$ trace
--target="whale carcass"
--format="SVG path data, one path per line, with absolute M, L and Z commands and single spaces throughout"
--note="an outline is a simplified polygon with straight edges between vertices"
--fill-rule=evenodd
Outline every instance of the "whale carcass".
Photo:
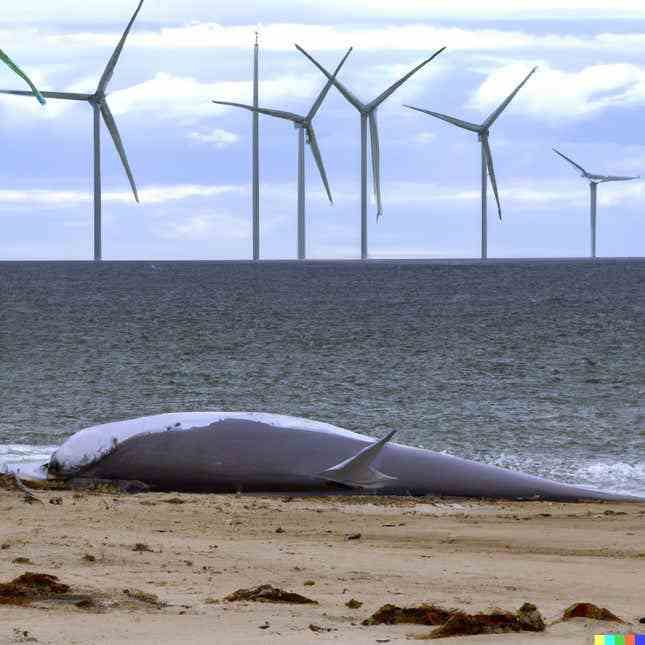
M 325 423 L 287 416 L 261 413 L 225 412 L 188 412 L 163 414 L 104 424 L 82 430 L 73 435 L 54 452 L 48 465 L 48 476 L 58 478 L 86 477 L 99 479 L 138 480 L 158 490 L 217 492 L 345 492 L 371 490 L 386 494 L 441 495 L 491 498 L 568 500 L 593 499 L 618 501 L 636 498 L 563 484 L 537 477 L 440 453 L 392 442 L 393 432 L 379 440 Z

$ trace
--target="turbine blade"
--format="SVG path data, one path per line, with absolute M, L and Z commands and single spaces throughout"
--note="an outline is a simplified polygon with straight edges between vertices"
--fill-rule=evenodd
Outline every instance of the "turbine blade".
M 580 171 L 581 171 L 584 177 L 592 178 L 591 177 L 588 172 L 581 166 L 565 155 L 557 150 L 558 149 L 553 148 L 553 151 L 558 155 L 564 159 Z
M 311 121 L 315 116 L 332 86 L 334 82 L 330 79 L 321 91 L 306 117 L 306 121 Z M 343 66 L 346 60 L 352 51 L 351 46 L 337 67 L 333 74 L 333 78 L 334 80 Z
M 640 176 L 605 176 L 601 175 L 599 180 L 603 182 L 620 181 L 626 181 L 631 180 L 640 179 Z
M 118 61 L 132 26 L 140 11 L 143 4 L 144 0 L 140 0 L 138 5 L 124 32 L 101 77 L 97 89 L 97 93 L 104 93 L 113 75 L 114 70 Z
M 430 62 L 447 48 L 443 47 L 438 50 L 430 57 L 418 65 L 403 77 L 392 85 L 368 105 L 369 108 L 377 107 L 390 96 L 413 75 Z
M 376 109 L 374 109 L 369 114 L 370 138 L 371 146 L 372 170 L 375 196 L 377 204 L 377 220 L 383 215 L 382 203 L 380 173 L 380 145 Z
M 502 216 L 501 205 L 494 168 L 492 154 L 489 143 L 487 138 L 483 138 L 482 144 L 484 148 L 487 168 L 493 189 L 498 209 L 498 216 L 501 222 Z
M 506 108 L 516 95 L 527 82 L 537 69 L 537 67 L 534 67 L 519 85 L 515 89 L 500 105 L 485 121 L 483 124 L 484 129 L 488 129 L 496 120 Z
M 24 72 L 15 64 L 11 58 L 0 49 L 0 60 L 4 62 L 8 67 L 24 80 L 28 84 L 32 91 L 32 93 L 42 105 L 46 104 L 45 99 L 25 72 Z
M 110 133 L 122 163 L 129 181 L 136 201 L 139 202 L 139 198 L 136 185 L 130 168 L 125 150 L 114 118 L 106 102 L 104 100 L 100 105 L 100 110 L 106 125 Z
M 81 100 L 88 101 L 93 95 L 75 93 L 57 92 L 43 91 L 41 93 L 43 97 L 48 98 L 71 100 Z M 33 96 L 32 92 L 17 90 L 0 90 L 0 94 L 14 95 L 19 96 Z
M 307 129 L 308 141 L 309 144 L 322 181 L 326 191 L 330 203 L 333 204 L 333 199 L 321 154 L 313 126 L 309 126 Z
M 482 129 L 482 127 L 476 124 L 472 123 L 443 114 L 419 108 L 407 105 L 403 106 L 419 112 L 424 113 L 442 120 L 464 129 L 479 133 Z
M 328 71 L 300 46 L 296 44 L 296 48 L 316 66 L 336 87 L 346 99 L 349 102 L 357 109 L 360 111 L 364 110 L 366 106 L 360 101 L 341 83 L 331 75 Z
M 233 107 L 237 107 L 261 114 L 265 114 L 266 115 L 284 119 L 295 122 L 300 123 L 304 121 L 304 117 L 293 113 L 282 111 L 265 108 L 255 108 L 254 106 L 245 104 L 212 100 L 212 103 L 222 105 Z

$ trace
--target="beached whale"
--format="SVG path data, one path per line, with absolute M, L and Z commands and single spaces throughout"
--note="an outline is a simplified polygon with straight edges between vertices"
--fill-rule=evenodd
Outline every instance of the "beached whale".
M 48 476 L 59 478 L 84 477 L 141 481 L 159 490 L 217 492 L 345 492 L 369 490 L 390 494 L 438 495 L 515 499 L 580 500 L 634 500 L 638 498 L 586 489 L 426 450 L 398 444 L 391 441 L 394 432 L 379 440 L 325 423 L 275 414 L 235 412 L 189 412 L 158 415 L 94 426 L 76 433 L 54 452 L 48 466 Z

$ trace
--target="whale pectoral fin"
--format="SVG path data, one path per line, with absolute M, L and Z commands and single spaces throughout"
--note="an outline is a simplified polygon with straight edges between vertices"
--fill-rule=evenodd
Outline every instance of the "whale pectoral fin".
M 359 451 L 356 455 L 322 472 L 318 476 L 326 480 L 357 488 L 381 488 L 397 478 L 385 474 L 370 466 L 396 432 L 392 431 L 384 438 Z

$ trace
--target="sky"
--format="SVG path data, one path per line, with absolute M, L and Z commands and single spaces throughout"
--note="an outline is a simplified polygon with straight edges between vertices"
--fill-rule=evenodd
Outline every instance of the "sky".
M 576 171 L 551 152 L 556 147 L 593 173 L 645 175 L 645 5 L 629 0 L 577 0 L 455 0 L 450 3 L 422 0 L 329 0 L 323 5 L 317 0 L 146 0 L 111 81 L 109 98 L 141 195 L 141 205 L 135 202 L 107 131 L 103 128 L 103 253 L 106 260 L 201 260 L 248 259 L 251 253 L 251 114 L 214 105 L 210 99 L 251 102 L 253 32 L 261 32 L 260 101 L 262 106 L 305 114 L 325 82 L 321 74 L 293 45 L 300 44 L 331 69 L 351 45 L 354 49 L 338 78 L 366 102 L 443 45 L 448 49 L 406 83 L 379 109 L 384 215 L 378 223 L 373 199 L 369 206 L 369 254 L 377 258 L 477 258 L 480 245 L 480 154 L 476 135 L 403 107 L 408 104 L 481 123 L 535 64 L 539 69 L 493 127 L 490 139 L 504 212 L 503 223 L 496 220 L 493 195 L 489 195 L 489 257 L 581 257 L 589 254 L 589 187 Z M 44 108 L 31 98 L 5 97 L 0 98 L 0 260 L 86 260 L 92 257 L 91 108 L 84 103 L 50 100 Z M 136 4 L 135 0 L 23 0 L 0 11 L 0 46 L 45 90 L 92 92 Z M 313 258 L 355 258 L 360 256 L 360 125 L 357 111 L 333 88 L 314 122 L 335 202 L 330 206 L 308 150 L 307 155 L 307 256 Z M 261 255 L 268 259 L 296 257 L 297 133 L 289 122 L 261 117 Z M 645 180 L 599 186 L 598 251 L 599 256 L 645 256 Z M 24 90 L 21 79 L 0 67 L 0 88 Z

